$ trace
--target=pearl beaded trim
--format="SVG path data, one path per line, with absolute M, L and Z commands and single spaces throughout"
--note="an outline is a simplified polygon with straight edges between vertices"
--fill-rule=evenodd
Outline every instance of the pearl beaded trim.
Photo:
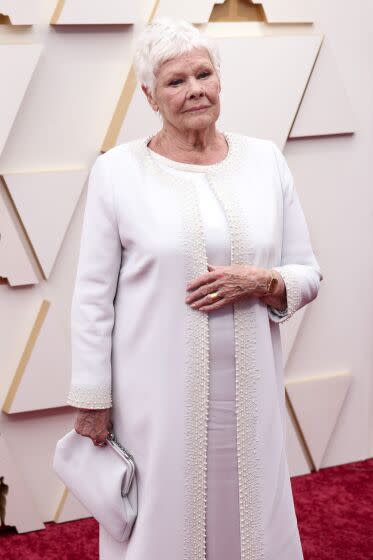
M 257 386 L 260 376 L 256 361 L 256 326 L 255 303 L 245 300 L 238 300 L 234 305 L 235 341 L 236 373 L 237 452 L 238 456 L 241 551 L 241 560 L 262 560 L 264 556 L 264 541 L 263 512 L 261 500 L 263 493 L 262 486 L 262 467 L 260 459 L 257 431 L 258 412 L 257 393 Z M 235 141 L 234 156 L 231 161 L 232 169 L 227 169 L 227 180 L 220 172 L 207 175 L 211 186 L 225 211 L 231 231 L 231 264 L 240 263 L 254 264 L 254 248 L 251 243 L 250 235 L 251 225 L 243 210 L 236 192 L 232 187 L 234 170 L 238 170 L 249 149 L 248 140 L 243 137 Z
M 258 453 L 257 422 L 258 415 L 257 394 L 257 384 L 260 374 L 256 365 L 256 318 L 253 303 L 241 300 L 234 304 L 236 371 L 236 401 L 241 551 L 241 560 L 264 560 L 264 534 L 261 498 L 263 492 L 261 487 L 262 471 Z M 186 304 L 186 326 L 188 357 L 186 380 L 185 411 L 185 473 L 184 560 L 206 560 L 207 454 L 209 382 L 209 340 L 208 315 L 192 308 Z M 228 156 L 220 162 L 207 166 L 201 166 L 201 171 L 206 172 L 209 183 L 226 213 L 231 236 L 231 263 L 251 263 L 254 255 L 249 237 L 250 225 L 242 210 L 233 188 L 235 171 L 239 169 L 240 163 L 247 153 L 248 141 L 244 136 L 232 133 L 224 133 L 229 146 Z M 150 166 L 149 172 L 163 176 L 162 180 L 178 193 L 184 222 L 183 241 L 185 245 L 186 283 L 207 271 L 207 258 L 202 221 L 198 204 L 198 196 L 193 185 L 181 176 L 176 176 L 159 166 L 148 151 L 150 137 L 133 143 L 133 147 L 140 150 L 141 161 Z
M 112 406 L 111 391 L 111 387 L 107 385 L 92 386 L 84 385 L 71 384 L 69 392 L 66 401 L 69 405 L 80 408 L 101 409 L 109 408 Z
M 282 323 L 288 320 L 301 306 L 301 295 L 298 280 L 291 268 L 284 265 L 285 266 L 271 267 L 280 273 L 285 283 L 287 296 L 287 312 L 280 314 L 274 310 L 269 305 L 268 310 L 271 319 L 278 323 Z

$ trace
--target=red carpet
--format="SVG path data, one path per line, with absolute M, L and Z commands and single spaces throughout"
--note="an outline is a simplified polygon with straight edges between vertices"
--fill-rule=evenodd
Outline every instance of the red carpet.
M 319 472 L 293 478 L 292 485 L 305 560 L 373 560 L 373 458 L 365 461 L 319 470 Z M 12 532 L 0 533 L 0 560 L 98 560 L 98 524 L 91 518 L 83 520 L 58 524 L 47 522 L 46 529 L 19 535 Z
M 368 460 L 322 469 L 318 473 L 292 478 L 292 486 L 305 560 L 373 560 L 373 458 Z

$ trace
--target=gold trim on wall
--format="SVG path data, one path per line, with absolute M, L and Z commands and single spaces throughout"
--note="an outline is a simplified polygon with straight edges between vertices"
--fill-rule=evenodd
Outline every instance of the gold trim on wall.
M 9 16 L 5 14 L 1 13 L 0 14 L 0 24 L 3 25 L 12 25 L 12 23 Z
M 324 36 L 320 35 L 321 39 L 319 47 L 316 55 L 310 72 L 307 81 L 306 81 L 302 95 L 299 101 L 298 107 L 294 115 L 294 117 L 292 121 L 289 126 L 289 128 L 287 133 L 287 137 L 289 140 L 291 132 L 302 104 L 305 95 L 315 67 L 321 50 L 322 44 L 323 46 Z
M 135 71 L 133 65 L 131 65 L 120 96 L 101 148 L 101 152 L 105 152 L 115 145 L 130 104 L 132 100 L 136 87 L 137 83 Z M 152 22 L 156 13 L 160 0 L 155 0 L 155 2 L 148 18 L 148 23 Z
M 44 273 L 36 251 L 28 234 L 27 230 L 22 220 L 21 216 L 13 199 L 10 191 L 5 180 L 4 176 L 0 176 L 0 186 L 3 185 L 6 197 L 4 201 L 11 216 L 14 226 L 17 230 L 24 249 L 25 250 L 29 261 L 38 280 L 42 279 L 46 280 L 47 279 Z
M 11 413 L 11 407 L 21 381 L 40 332 L 46 317 L 50 305 L 50 301 L 44 299 L 40 307 L 35 321 L 16 370 L 2 407 L 3 412 Z
M 333 373 L 335 372 L 328 374 L 321 374 L 306 376 L 299 378 L 290 378 L 285 381 L 286 402 L 295 429 L 300 438 L 300 442 L 303 449 L 303 452 L 309 466 L 312 466 L 311 471 L 319 471 L 319 466 L 317 466 L 311 450 L 308 444 L 296 411 L 288 391 L 288 386 L 294 384 L 301 384 L 317 381 L 326 381 L 329 379 L 345 377 L 351 379 L 351 372 L 341 372 Z M 338 413 L 336 423 L 333 430 L 337 424 L 339 415 L 346 395 L 345 395 Z M 331 434 L 330 433 L 327 446 L 329 442 Z M 327 447 L 326 445 L 325 452 L 326 451 Z
M 222 4 L 215 4 L 212 10 L 209 20 L 211 22 L 239 22 L 243 21 L 262 22 L 267 22 L 264 10 L 261 4 L 254 4 L 249 0 L 227 0 Z
M 128 74 L 117 105 L 101 148 L 101 152 L 105 152 L 114 146 L 116 142 L 129 107 L 137 84 L 135 72 L 133 65 L 131 66 Z
M 50 21 L 50 24 L 58 24 L 58 21 L 64 6 L 65 0 L 58 0 L 58 2 L 55 8 L 54 12 Z
M 285 385 L 285 392 L 286 404 L 292 424 L 299 439 L 299 442 L 310 471 L 318 471 L 312 457 L 311 453 L 304 435 L 299 422 Z
M 64 488 L 63 492 L 56 509 L 53 519 L 54 522 L 59 522 L 59 518 L 64 507 L 67 499 L 68 493 L 69 492 L 66 486 L 64 486 Z

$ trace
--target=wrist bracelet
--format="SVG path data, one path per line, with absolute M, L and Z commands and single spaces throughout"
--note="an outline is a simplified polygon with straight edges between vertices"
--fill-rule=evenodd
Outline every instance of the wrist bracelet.
M 271 277 L 267 285 L 267 294 L 272 294 L 275 290 L 276 287 L 278 283 L 278 279 L 277 278 L 274 274 L 273 270 L 270 270 L 271 276 Z

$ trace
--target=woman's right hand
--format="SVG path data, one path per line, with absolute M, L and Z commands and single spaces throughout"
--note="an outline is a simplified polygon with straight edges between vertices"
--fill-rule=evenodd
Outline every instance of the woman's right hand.
M 95 445 L 107 445 L 106 438 L 114 426 L 110 418 L 111 414 L 111 408 L 103 409 L 85 409 L 79 408 L 75 423 L 75 429 L 80 435 L 90 437 Z

